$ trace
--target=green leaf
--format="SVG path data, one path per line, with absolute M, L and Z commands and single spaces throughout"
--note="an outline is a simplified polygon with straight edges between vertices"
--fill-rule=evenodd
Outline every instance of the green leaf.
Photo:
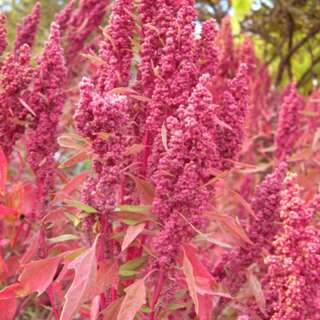
M 174 303 L 170 303 L 168 306 L 168 309 L 171 310 L 177 310 L 187 308 L 189 305 L 189 303 L 184 303 L 178 304 Z
M 117 212 L 125 212 L 142 213 L 146 213 L 150 211 L 151 206 L 149 205 L 120 205 L 114 210 Z
M 96 209 L 86 204 L 81 203 L 80 201 L 74 200 L 64 200 L 64 202 L 71 206 L 75 208 L 81 209 L 83 211 L 87 213 L 96 213 L 97 211 Z
M 70 234 L 66 234 L 62 235 L 48 239 L 49 242 L 53 244 L 56 243 L 67 241 L 73 240 L 77 240 L 80 238 L 76 235 Z
M 146 257 L 138 257 L 140 258 L 133 259 L 124 264 L 120 266 L 119 271 L 119 273 L 120 275 L 125 277 L 134 275 L 137 273 L 137 269 L 139 269 L 146 261 Z
M 124 270 L 120 270 L 119 272 L 120 276 L 125 277 L 130 277 L 134 276 L 138 274 L 138 271 Z
M 72 222 L 75 227 L 76 227 L 80 224 L 81 220 L 76 216 L 73 214 L 68 212 L 64 212 L 64 213 L 68 219 Z

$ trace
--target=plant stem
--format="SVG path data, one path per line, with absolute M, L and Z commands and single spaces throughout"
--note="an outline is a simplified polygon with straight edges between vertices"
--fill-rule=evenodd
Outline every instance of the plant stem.
M 156 304 L 157 304 L 161 291 L 165 277 L 164 276 L 165 273 L 163 267 L 160 271 L 160 273 L 156 287 L 154 293 L 152 297 L 151 306 L 150 304 L 151 311 L 150 316 L 150 320 L 155 320 L 155 311 L 154 309 Z

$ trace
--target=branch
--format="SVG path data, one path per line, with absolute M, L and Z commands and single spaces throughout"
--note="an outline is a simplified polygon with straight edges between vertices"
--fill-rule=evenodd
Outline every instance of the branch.
M 306 83 L 308 77 L 312 72 L 315 66 L 319 63 L 320 63 L 320 56 L 313 60 L 309 67 L 304 73 L 299 80 L 297 84 L 297 86 L 298 88 L 305 84 L 305 81 Z
M 276 78 L 276 85 L 279 85 L 282 79 L 283 73 L 288 62 L 293 54 L 301 47 L 311 38 L 320 32 L 320 25 L 314 29 L 309 32 L 304 38 L 299 41 L 293 46 L 292 46 L 291 50 L 289 50 L 285 57 L 284 57 L 280 63 L 278 71 Z

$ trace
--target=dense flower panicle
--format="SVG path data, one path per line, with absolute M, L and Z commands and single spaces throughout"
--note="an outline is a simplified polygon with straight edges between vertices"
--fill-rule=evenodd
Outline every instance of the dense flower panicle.
M 198 67 L 196 63 L 195 41 L 193 35 L 194 27 L 195 11 L 192 5 L 185 1 L 185 5 L 177 12 L 177 16 L 172 22 L 166 33 L 165 44 L 159 63 L 159 74 L 155 81 L 155 86 L 151 100 L 149 104 L 149 109 L 150 115 L 147 120 L 147 128 L 156 135 L 159 131 L 166 117 L 174 113 L 179 106 L 186 104 L 193 88 L 196 84 L 199 76 Z
M 249 236 L 257 248 L 258 246 L 260 252 L 262 247 L 269 251 L 271 250 L 271 243 L 279 229 L 280 216 L 279 212 L 281 196 L 280 194 L 283 187 L 283 181 L 285 177 L 287 166 L 286 162 L 281 162 L 273 173 L 266 176 L 262 183 L 258 185 L 253 199 L 251 203 L 251 206 L 255 214 L 251 221 L 249 231 Z
M 137 81 L 136 88 L 146 96 L 151 98 L 155 84 L 157 69 L 162 52 L 167 32 L 172 23 L 172 22 L 175 17 L 175 8 L 173 3 L 172 5 L 169 1 L 161 0 L 141 0 L 138 6 L 139 20 L 141 21 L 140 38 L 140 47 L 139 52 L 140 62 L 137 68 Z
M 24 122 L 26 119 L 28 111 L 23 105 L 20 99 L 25 100 L 25 92 L 32 80 L 33 70 L 29 64 L 30 56 L 30 49 L 28 45 L 23 45 L 18 51 L 17 56 L 14 54 L 10 54 L 5 61 L 4 61 L 0 70 L 1 77 L 0 78 L 0 85 L 1 89 L 0 96 L 0 103 L 1 107 L 0 112 L 0 144 L 7 157 L 10 155 L 16 142 L 24 132 L 25 128 Z
M 4 14 L 0 13 L 0 57 L 6 48 L 7 46 L 7 34 L 5 26 L 6 18 Z
M 55 18 L 55 22 L 59 25 L 61 34 L 68 28 L 68 25 L 72 16 L 73 11 L 76 3 L 76 0 L 70 0 L 66 6 L 58 13 L 56 14 Z
M 155 198 L 153 202 L 153 211 L 164 225 L 164 229 L 156 240 L 155 247 L 159 257 L 159 264 L 168 266 L 176 259 L 180 243 L 188 238 L 192 233 L 186 222 L 181 215 L 185 216 L 191 223 L 200 226 L 203 220 L 200 214 L 208 208 L 208 203 L 213 191 L 212 185 L 203 186 L 210 178 L 210 168 L 217 167 L 218 157 L 214 142 L 215 126 L 212 120 L 216 108 L 212 103 L 212 98 L 207 86 L 209 75 L 203 75 L 199 81 L 190 98 L 187 106 L 181 106 L 177 111 L 176 116 L 171 116 L 166 121 L 170 139 L 168 143 L 168 148 L 161 158 L 157 169 L 152 178 L 156 188 Z
M 74 116 L 74 120 L 78 131 L 84 136 L 88 138 L 92 141 L 92 147 L 94 152 L 104 161 L 111 165 L 119 162 L 117 157 L 121 157 L 127 145 L 129 137 L 128 135 L 129 121 L 129 108 L 128 99 L 124 96 L 115 94 L 103 95 L 97 93 L 93 83 L 89 78 L 84 78 L 81 83 L 80 88 L 80 100 Z M 104 134 L 108 136 L 106 138 Z
M 233 77 L 237 69 L 237 61 L 235 56 L 235 52 L 230 17 L 226 16 L 222 21 L 220 32 L 219 32 L 217 41 L 218 41 L 220 49 L 220 57 L 219 68 L 218 70 L 220 78 L 225 79 L 229 79 Z
M 94 30 L 100 25 L 105 14 L 110 0 L 81 0 L 79 4 L 79 8 L 73 13 L 71 18 L 68 24 L 69 30 L 67 35 L 68 45 L 66 52 L 66 60 L 71 63 L 77 55 L 83 48 L 87 39 Z
M 271 320 L 279 320 L 320 319 L 320 311 L 319 295 L 320 285 L 320 237 L 319 230 L 310 225 L 310 221 L 314 213 L 299 196 L 300 188 L 296 183 L 294 174 L 288 174 L 284 183 L 284 188 L 281 194 L 282 197 L 280 214 L 283 226 L 273 243 L 274 247 L 274 254 L 266 258 L 266 262 L 268 265 L 268 284 L 270 292 L 276 296 L 271 309 Z
M 275 141 L 276 149 L 275 154 L 278 159 L 284 159 L 292 153 L 294 145 L 299 136 L 300 132 L 299 125 L 299 120 L 300 116 L 299 113 L 303 106 L 303 99 L 297 91 L 295 84 L 290 84 L 285 90 L 285 92 L 279 115 L 276 133 L 275 136 Z
M 106 93 L 110 90 L 116 87 L 127 87 L 130 79 L 130 74 L 131 60 L 133 55 L 132 42 L 135 23 L 134 25 L 133 14 L 134 8 L 132 0 L 117 0 L 113 5 L 112 12 L 109 23 L 103 33 L 104 33 L 105 40 L 101 42 L 99 55 L 103 62 L 99 68 L 97 74 L 97 86 L 100 93 Z
M 239 61 L 246 64 L 248 68 L 248 74 L 252 76 L 253 77 L 255 77 L 256 73 L 256 69 L 258 61 L 257 57 L 255 53 L 254 45 L 251 39 L 252 38 L 246 37 L 242 44 L 240 45 L 239 52 L 240 58 L 239 56 Z
M 95 176 L 88 179 L 83 189 L 81 198 L 83 202 L 92 206 L 98 210 L 100 219 L 104 229 L 103 232 L 106 241 L 110 241 L 111 215 L 115 208 L 116 204 L 122 201 L 121 196 L 125 191 L 125 186 L 123 182 L 123 175 L 122 170 L 128 164 L 125 152 L 127 147 L 132 144 L 131 139 L 129 112 L 129 104 L 126 96 L 115 94 L 111 94 L 103 95 L 98 93 L 94 85 L 93 81 L 87 78 L 83 78 L 80 87 L 80 100 L 74 116 L 75 125 L 77 129 L 82 135 L 90 140 L 92 148 L 96 156 L 94 163 Z M 90 234 L 89 230 L 86 231 Z
M 41 6 L 39 2 L 37 2 L 33 8 L 31 13 L 24 18 L 22 23 L 21 24 L 17 26 L 16 37 L 14 47 L 15 52 L 17 52 L 20 47 L 24 44 L 27 44 L 31 49 L 33 44 L 39 24 L 41 11 Z
M 282 189 L 287 167 L 286 163 L 280 163 L 274 172 L 266 176 L 264 180 L 257 187 L 253 198 L 251 202 L 251 206 L 256 217 L 251 217 L 248 232 L 248 236 L 252 243 L 249 247 L 241 248 L 237 251 L 226 253 L 220 263 L 214 267 L 213 274 L 216 278 L 221 280 L 226 288 L 234 295 L 246 281 L 246 271 L 248 267 L 256 261 L 261 260 L 263 252 L 270 252 L 272 248 L 271 244 L 279 229 L 280 221 L 280 202 L 281 198 L 280 194 Z
M 225 170 L 232 167 L 232 161 L 237 159 L 238 154 L 241 150 L 245 134 L 245 126 L 248 104 L 248 82 L 247 67 L 245 64 L 241 64 L 235 77 L 228 82 L 228 87 L 223 96 L 223 100 L 217 111 L 217 116 L 224 124 L 217 124 L 217 129 L 216 144 L 222 160 L 220 165 L 220 169 Z
M 307 100 L 305 106 L 305 110 L 306 110 L 315 114 L 315 116 L 309 117 L 308 116 L 307 122 L 308 128 L 309 129 L 305 131 L 310 131 L 307 133 L 314 133 L 320 125 L 320 89 L 318 88 L 316 89 L 315 89 Z
M 30 126 L 30 130 L 27 144 L 28 160 L 32 168 L 36 174 L 39 191 L 39 198 L 43 201 L 48 195 L 48 193 L 53 186 L 54 173 L 55 167 L 54 154 L 58 149 L 57 140 L 56 142 L 59 118 L 61 114 L 65 99 L 64 86 L 66 75 L 66 67 L 62 49 L 60 43 L 60 34 L 59 27 L 56 23 L 52 23 L 49 38 L 45 45 L 44 51 L 38 60 L 38 67 L 28 101 L 29 105 L 36 114 Z
M 217 47 L 216 40 L 218 33 L 216 22 L 213 18 L 202 23 L 202 27 L 200 45 L 200 51 L 201 49 L 200 55 L 201 73 L 207 73 L 211 75 L 216 74 L 219 62 L 219 52 Z

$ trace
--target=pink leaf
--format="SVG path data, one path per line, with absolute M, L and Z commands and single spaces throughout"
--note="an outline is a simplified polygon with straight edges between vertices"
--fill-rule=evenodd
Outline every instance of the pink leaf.
M 122 244 L 121 251 L 123 251 L 127 249 L 130 245 L 144 229 L 145 227 L 145 223 L 140 223 L 142 224 L 132 225 L 128 227 L 128 228 Z
M 16 290 L 19 286 L 19 284 L 14 284 L 0 291 L 0 316 L 1 320 L 14 320 L 17 306 L 16 295 Z
M 95 280 L 91 285 L 89 290 L 88 291 L 87 295 L 87 299 L 90 299 L 102 293 L 108 289 L 109 288 L 116 288 L 118 287 L 119 279 L 119 267 L 117 262 L 113 260 L 107 260 L 105 261 L 101 261 L 98 263 L 97 270 L 97 275 Z
M 6 157 L 1 147 L 0 148 L 0 192 L 4 192 L 7 178 L 7 170 L 8 170 L 7 166 L 8 166 L 7 162 Z
M 266 311 L 266 303 L 264 295 L 261 284 L 258 278 L 254 274 L 252 269 L 250 268 L 247 273 L 248 283 L 252 293 L 255 298 L 255 299 L 260 310 L 264 315 Z
M 148 204 L 152 204 L 154 197 L 155 192 L 154 187 L 151 183 L 151 182 L 141 179 L 130 174 L 128 174 L 129 177 L 134 180 L 137 190 L 138 194 L 141 204 L 148 205 Z
M 3 218 L 7 218 L 16 219 L 19 215 L 18 211 L 14 210 L 16 209 L 8 208 L 0 204 L 0 217 Z
M 2 300 L 0 302 L 0 310 L 1 320 L 13 320 L 15 319 L 15 315 L 17 306 L 17 304 L 15 297 L 14 299 Z
M 121 305 L 124 299 L 124 297 L 121 297 L 114 301 L 102 312 L 104 320 L 112 320 L 117 319 L 117 316 L 119 312 Z
M 195 306 L 195 310 L 200 320 L 211 320 L 214 302 L 217 302 L 218 297 L 212 297 L 212 295 L 215 295 L 213 289 L 216 284 L 216 282 L 212 276 L 205 267 L 200 261 L 197 256 L 195 248 L 190 245 L 186 244 L 183 247 L 184 254 L 183 263 L 183 271 L 185 275 L 190 295 L 193 301 Z
M 140 279 L 135 282 L 125 289 L 126 294 L 123 301 L 122 301 L 120 309 L 117 318 L 117 320 L 133 320 L 135 317 L 135 315 L 146 302 L 146 293 L 145 284 L 143 279 Z
M 91 285 L 95 282 L 97 275 L 96 247 L 99 239 L 98 235 L 92 247 L 87 250 L 75 259 L 69 264 L 68 269 L 74 269 L 75 275 L 72 283 L 69 289 L 66 294 L 65 299 L 66 300 L 63 308 L 60 320 L 69 320 L 73 319 L 75 314 L 78 310 L 81 305 L 87 298 Z
M 32 109 L 23 99 L 19 98 L 18 99 L 22 105 L 22 106 L 26 108 L 26 110 L 30 112 L 35 118 L 36 116 L 36 114 Z
M 74 177 L 60 190 L 56 196 L 56 199 L 62 200 L 71 194 L 84 182 L 88 175 L 88 172 L 86 171 L 80 173 Z
M 100 297 L 98 294 L 93 300 L 91 304 L 90 315 L 90 320 L 98 320 L 99 314 L 100 301 Z
M 21 260 L 21 264 L 25 264 L 31 261 L 32 259 L 36 254 L 39 248 L 40 235 L 40 231 L 38 231 L 32 238 L 29 243 L 29 245 L 26 251 L 22 257 Z
M 48 287 L 52 282 L 57 270 L 58 266 L 60 262 L 61 258 L 57 256 L 58 257 L 52 257 L 41 260 L 31 262 L 25 265 L 23 271 L 18 280 L 21 286 L 21 290 L 19 290 L 19 295 L 27 295 L 33 292 L 38 292 L 39 295 L 43 293 Z

